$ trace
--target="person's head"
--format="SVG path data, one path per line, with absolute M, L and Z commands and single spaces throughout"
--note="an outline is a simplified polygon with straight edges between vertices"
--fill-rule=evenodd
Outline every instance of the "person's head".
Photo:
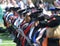
M 39 8 L 44 8 L 44 4 L 39 4 Z
M 26 15 L 26 19 L 25 17 L 26 22 L 30 22 L 31 19 L 29 15 Z
M 43 2 L 41 0 L 37 0 L 35 3 L 35 6 L 38 8 L 43 7 Z

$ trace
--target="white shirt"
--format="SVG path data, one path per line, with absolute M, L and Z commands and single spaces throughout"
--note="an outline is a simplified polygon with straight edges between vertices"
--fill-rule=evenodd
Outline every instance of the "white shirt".
M 52 14 L 50 11 L 46 11 L 43 7 L 43 14 L 45 14 L 49 16 L 53 15 Z
M 24 6 L 24 4 L 21 0 L 18 4 L 18 6 L 22 9 L 26 8 Z

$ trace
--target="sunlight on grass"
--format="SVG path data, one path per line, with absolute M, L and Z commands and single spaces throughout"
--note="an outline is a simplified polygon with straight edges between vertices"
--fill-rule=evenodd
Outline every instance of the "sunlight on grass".
M 0 46 L 16 46 L 16 44 L 0 44 Z

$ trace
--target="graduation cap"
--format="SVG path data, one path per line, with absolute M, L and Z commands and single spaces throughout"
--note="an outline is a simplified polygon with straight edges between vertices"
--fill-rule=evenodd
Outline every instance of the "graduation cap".
M 10 9 L 7 7 L 4 9 L 7 11 Z
M 16 10 L 20 9 L 20 7 L 11 7 L 10 6 L 9 11 L 13 10 L 11 11 L 18 11 Z
M 11 7 L 10 9 L 14 11 L 16 11 L 21 8 L 19 7 Z
M 59 25 L 60 23 L 60 16 L 56 15 L 54 16 L 50 19 L 51 21 L 47 23 L 47 26 L 50 27 L 55 27 Z M 56 19 L 53 19 L 54 18 Z M 48 21 L 49 21 L 49 20 L 48 19 Z
M 60 16 L 56 15 L 54 16 L 52 16 L 56 18 L 56 21 L 57 19 L 60 23 Z
M 60 23 L 58 20 L 53 20 L 49 23 L 47 23 L 47 26 L 52 28 L 53 27 L 57 27 Z
M 39 21 L 44 21 L 45 20 L 44 16 L 42 16 L 37 18 L 35 19 Z
M 22 9 L 20 9 L 16 11 L 20 14 L 21 14 L 27 9 L 20 10 Z
M 35 7 L 28 7 L 27 10 L 31 9 L 35 9 Z
M 41 12 L 42 14 L 42 10 L 37 10 L 29 15 L 31 16 L 29 17 L 36 18 L 38 17 Z
M 43 12 L 43 9 L 41 8 L 36 9 L 41 13 Z
M 56 18 L 56 20 L 51 19 L 53 20 L 48 23 L 49 19 L 48 21 L 44 21 L 44 20 L 39 22 L 39 26 L 42 28 L 46 27 L 47 26 L 53 28 L 54 27 L 58 27 L 56 26 L 60 25 L 60 16 L 52 16 Z M 39 18 L 38 17 L 38 19 L 39 19 Z
M 23 13 L 21 14 L 25 14 L 29 12 L 31 12 L 29 11 L 35 8 L 36 7 L 30 7 L 32 8 L 29 7 L 27 8 L 22 10 L 20 9 L 16 11 L 20 14 Z
M 40 21 L 38 25 L 39 27 L 44 28 L 47 26 L 47 22 L 45 21 Z

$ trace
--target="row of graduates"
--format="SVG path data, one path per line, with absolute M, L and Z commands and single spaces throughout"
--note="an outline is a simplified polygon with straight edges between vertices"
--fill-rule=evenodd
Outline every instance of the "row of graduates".
M 59 20 L 60 16 L 56 15 L 57 14 L 50 16 L 49 17 L 50 13 L 48 16 L 48 11 L 45 15 L 44 12 L 44 11 L 41 7 L 39 8 L 33 7 L 29 7 L 25 9 L 22 10 L 18 7 L 10 7 L 12 8 L 8 8 L 7 7 L 6 12 L 3 17 L 4 21 L 4 24 L 9 31 L 11 33 L 15 36 L 14 41 L 17 45 L 18 46 L 34 46 L 32 45 L 37 46 L 42 46 L 42 41 L 43 43 L 44 38 L 46 38 L 46 32 L 49 27 L 53 28 L 54 27 L 58 26 L 60 23 L 60 18 Z M 58 10 L 60 9 L 55 8 L 55 11 L 57 9 Z M 41 3 L 41 2 L 40 1 L 40 3 Z M 53 10 L 53 9 L 52 8 L 52 10 Z

